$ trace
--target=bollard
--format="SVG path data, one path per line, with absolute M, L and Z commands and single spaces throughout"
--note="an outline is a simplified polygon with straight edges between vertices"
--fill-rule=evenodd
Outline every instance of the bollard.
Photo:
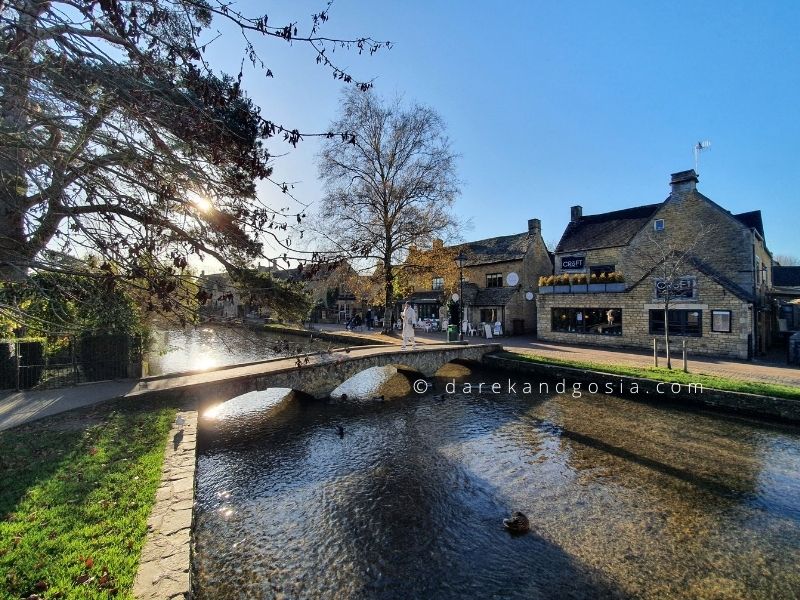
M 688 374 L 687 357 L 687 353 L 686 340 L 682 340 L 683 360 L 683 371 Z
M 653 351 L 654 365 L 657 369 L 658 365 L 658 343 L 657 338 L 653 338 Z

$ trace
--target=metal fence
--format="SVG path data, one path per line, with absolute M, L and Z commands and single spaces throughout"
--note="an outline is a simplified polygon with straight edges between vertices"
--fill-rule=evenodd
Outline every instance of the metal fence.
M 86 382 L 108 380 L 139 376 L 142 351 L 141 340 L 126 335 L 110 334 L 49 334 L 40 338 L 20 338 L 0 339 L 0 389 L 47 389 L 67 386 Z

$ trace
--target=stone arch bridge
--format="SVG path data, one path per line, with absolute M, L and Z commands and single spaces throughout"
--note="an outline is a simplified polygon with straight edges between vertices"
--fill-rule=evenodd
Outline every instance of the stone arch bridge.
M 200 373 L 188 373 L 149 378 L 141 381 L 137 390 L 127 395 L 144 395 L 168 393 L 194 399 L 202 403 L 227 399 L 252 391 L 274 387 L 291 389 L 303 395 L 323 399 L 338 385 L 367 368 L 379 366 L 395 366 L 399 372 L 408 376 L 418 374 L 428 378 L 447 363 L 468 364 L 480 363 L 485 355 L 502 349 L 501 344 L 437 344 L 418 348 L 412 351 L 403 351 L 395 345 L 363 346 L 234 366 Z

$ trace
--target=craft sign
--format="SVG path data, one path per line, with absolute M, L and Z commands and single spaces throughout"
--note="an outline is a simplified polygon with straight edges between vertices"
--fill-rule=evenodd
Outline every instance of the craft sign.
M 561 270 L 580 270 L 584 268 L 585 264 L 585 257 L 581 256 L 567 256 L 561 258 Z

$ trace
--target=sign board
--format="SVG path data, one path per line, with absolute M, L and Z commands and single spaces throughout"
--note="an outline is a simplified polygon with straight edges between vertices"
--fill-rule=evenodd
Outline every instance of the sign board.
M 561 271 L 572 270 L 580 270 L 584 269 L 585 265 L 585 256 L 566 256 L 561 258 Z
M 516 286 L 519 281 L 519 277 L 517 273 L 515 272 L 511 272 L 507 275 L 506 279 L 509 286 Z
M 655 294 L 656 298 L 663 298 L 667 296 L 671 298 L 679 298 L 690 299 L 696 297 L 696 279 L 693 277 L 681 277 L 672 280 L 657 278 L 655 281 Z
M 488 340 L 493 338 L 492 332 L 492 328 L 491 324 L 485 322 L 484 327 L 485 336 Z
M 453 302 L 458 302 L 459 298 L 459 296 L 457 293 L 453 293 L 451 297 Z

